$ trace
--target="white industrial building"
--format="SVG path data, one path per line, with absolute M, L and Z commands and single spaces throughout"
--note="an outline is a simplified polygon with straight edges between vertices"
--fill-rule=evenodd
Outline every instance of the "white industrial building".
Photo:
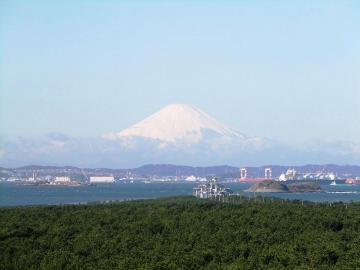
M 55 176 L 55 181 L 53 182 L 58 183 L 66 183 L 71 182 L 71 178 L 67 176 L 57 176 L 56 178 Z
M 114 177 L 112 176 L 91 176 L 90 179 L 90 183 L 114 183 L 115 181 Z
M 197 181 L 198 180 L 197 177 L 196 177 L 193 175 L 189 176 L 184 180 L 189 181 Z

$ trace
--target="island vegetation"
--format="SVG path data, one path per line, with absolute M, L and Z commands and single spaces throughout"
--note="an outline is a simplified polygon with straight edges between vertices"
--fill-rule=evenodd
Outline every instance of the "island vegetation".
M 319 185 L 318 185 L 314 182 L 300 182 L 296 183 L 288 184 L 287 186 L 290 192 L 321 192 L 323 191 Z
M 267 180 L 263 181 L 256 183 L 246 190 L 248 192 L 287 192 L 289 191 L 287 186 L 277 181 L 270 180 Z
M 322 190 L 320 186 L 313 182 L 299 182 L 287 184 L 282 183 L 278 181 L 270 180 L 266 180 L 256 183 L 246 190 L 248 192 L 259 192 L 272 193 L 293 192 L 321 192 Z
M 191 269 L 360 269 L 360 204 L 354 203 L 348 204 L 340 203 L 326 204 L 284 200 L 262 197 L 250 198 L 235 196 L 231 196 L 220 200 L 203 200 L 190 197 L 182 197 L 124 202 L 105 204 L 0 208 L 0 269 Z

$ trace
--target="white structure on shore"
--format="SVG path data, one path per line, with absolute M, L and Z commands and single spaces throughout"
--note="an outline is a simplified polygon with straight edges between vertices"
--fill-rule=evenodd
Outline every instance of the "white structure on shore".
M 115 181 L 114 177 L 112 176 L 91 176 L 90 179 L 90 183 L 114 183 Z
M 189 176 L 184 180 L 187 181 L 196 181 L 199 179 L 193 175 Z
M 272 179 L 272 172 L 271 168 L 265 168 L 264 175 L 266 180 L 267 179 Z
M 54 182 L 57 183 L 67 183 L 71 182 L 71 178 L 67 176 L 56 176 Z
M 296 171 L 295 169 L 288 169 L 287 171 L 281 174 L 277 180 L 280 181 L 302 180 L 328 180 L 332 181 L 338 179 L 337 175 L 335 173 L 329 172 L 324 172 L 324 171 L 312 173 L 312 172 L 301 173 Z
M 222 197 L 230 195 L 232 192 L 231 190 L 219 184 L 218 184 L 216 179 L 213 179 L 208 181 L 204 184 L 200 184 L 197 188 L 194 188 L 194 196 L 198 197 L 199 198 L 209 198 Z
M 283 173 L 280 175 L 278 180 L 280 181 L 297 180 L 297 175 L 298 175 L 295 169 L 289 169 L 284 173 Z
M 246 179 L 247 177 L 247 169 L 245 168 L 241 168 L 240 171 L 240 179 Z

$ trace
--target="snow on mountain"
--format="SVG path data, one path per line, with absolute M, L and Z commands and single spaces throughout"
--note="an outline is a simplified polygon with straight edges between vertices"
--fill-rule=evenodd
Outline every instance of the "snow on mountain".
M 106 167 L 123 168 L 137 166 L 150 163 L 157 164 L 184 164 L 202 166 L 213 164 L 229 164 L 237 166 L 241 164 L 256 165 L 278 163 L 282 164 L 321 163 L 358 163 L 360 159 L 360 143 L 330 142 L 316 142 L 312 145 L 302 145 L 298 148 L 257 137 L 250 137 L 237 130 L 224 125 L 196 107 L 178 104 L 169 105 L 140 122 L 124 130 L 107 134 L 101 138 L 76 138 L 60 133 L 53 133 L 34 138 L 30 137 L 0 138 L 0 164 L 8 167 L 32 164 L 53 165 L 73 165 L 85 167 Z
M 256 138 L 250 138 L 240 132 L 221 123 L 203 111 L 193 106 L 182 104 L 171 104 L 136 124 L 126 129 L 119 132 L 114 132 L 106 134 L 102 137 L 109 139 L 119 139 L 140 138 L 156 140 L 161 142 L 165 145 L 174 144 L 179 142 L 191 145 L 199 143 L 210 136 L 212 137 L 221 138 L 223 142 L 230 140 L 237 140 L 241 141 L 252 140 Z
M 60 133 L 51 133 L 44 136 L 34 137 L 0 138 L 0 165 L 10 167 L 32 164 L 53 165 L 74 165 L 82 167 L 105 167 L 122 168 L 138 166 L 149 163 L 156 164 L 183 164 L 201 166 L 212 164 L 228 164 L 236 166 L 242 164 L 253 165 L 272 164 L 331 163 L 360 163 L 360 143 L 340 142 L 315 142 L 309 145 L 301 144 L 298 148 L 266 139 L 247 136 L 242 133 L 219 122 L 201 110 L 190 105 L 173 104 L 166 107 L 136 124 L 124 130 L 107 134 L 100 138 L 76 138 Z

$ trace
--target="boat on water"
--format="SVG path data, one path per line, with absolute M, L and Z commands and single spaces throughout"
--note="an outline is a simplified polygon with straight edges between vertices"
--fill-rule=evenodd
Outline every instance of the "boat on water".
M 334 180 L 329 184 L 333 186 L 337 185 L 336 180 Z

